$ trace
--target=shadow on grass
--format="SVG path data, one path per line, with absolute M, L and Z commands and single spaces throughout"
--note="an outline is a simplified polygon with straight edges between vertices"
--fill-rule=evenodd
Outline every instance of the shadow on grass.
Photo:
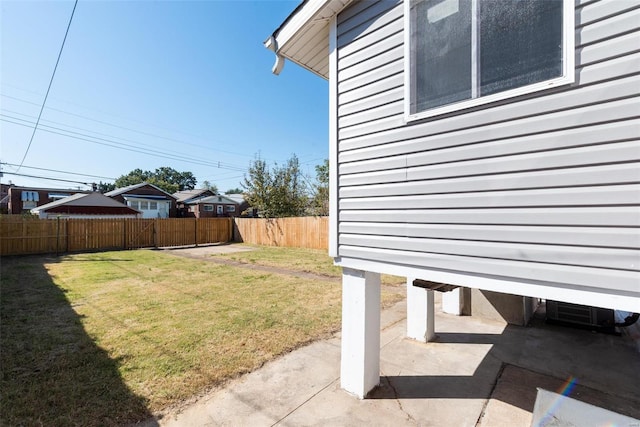
M 0 416 L 3 425 L 75 425 L 92 426 L 123 425 L 149 419 L 151 415 L 143 398 L 135 395 L 123 381 L 118 370 L 119 361 L 111 359 L 84 330 L 81 319 L 71 306 L 64 293 L 52 280 L 44 267 L 44 263 L 56 262 L 57 258 L 29 257 L 2 258 L 0 265 L 0 329 L 2 340 L 1 363 L 2 411 Z

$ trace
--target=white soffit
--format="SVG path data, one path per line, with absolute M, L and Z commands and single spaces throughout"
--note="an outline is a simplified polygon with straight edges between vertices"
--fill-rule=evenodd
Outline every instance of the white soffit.
M 264 44 L 268 48 L 274 51 L 272 37 L 275 41 L 277 49 L 275 52 L 277 56 L 283 57 L 326 79 L 329 79 L 329 26 L 330 20 L 349 4 L 352 0 L 307 0 L 294 11 Z M 280 69 L 275 71 L 278 67 L 274 67 L 274 73 L 279 73 Z

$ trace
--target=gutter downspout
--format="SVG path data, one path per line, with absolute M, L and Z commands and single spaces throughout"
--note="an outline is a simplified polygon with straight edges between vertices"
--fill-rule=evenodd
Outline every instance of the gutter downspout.
M 272 68 L 272 73 L 278 76 L 284 67 L 285 59 L 284 57 L 278 54 L 278 47 L 277 42 L 274 36 L 272 35 L 264 42 L 264 46 L 268 49 L 274 52 L 276 56 L 276 61 Z

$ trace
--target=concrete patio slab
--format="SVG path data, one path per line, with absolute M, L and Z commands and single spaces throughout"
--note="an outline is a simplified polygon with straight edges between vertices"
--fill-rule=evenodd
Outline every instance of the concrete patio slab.
M 436 313 L 436 341 L 423 344 L 406 338 L 405 302 L 401 302 L 382 313 L 381 348 L 381 384 L 362 401 L 340 389 L 340 335 L 305 346 L 215 390 L 179 412 L 166 413 L 156 421 L 160 426 L 355 426 L 491 426 L 530 427 L 538 386 L 558 393 L 569 380 L 576 383 L 571 392 L 572 397 L 640 420 L 640 356 L 634 342 L 625 338 L 547 324 L 538 317 L 529 327 L 506 326 L 502 323 Z

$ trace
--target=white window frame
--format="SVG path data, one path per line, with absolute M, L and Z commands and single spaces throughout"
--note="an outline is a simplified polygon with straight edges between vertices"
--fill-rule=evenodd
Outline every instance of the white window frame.
M 411 85 L 411 15 L 411 0 L 404 0 L 404 55 L 405 59 L 404 68 L 404 118 L 407 123 L 413 121 L 458 111 L 527 94 L 574 83 L 575 75 L 575 0 L 563 0 L 563 65 L 562 76 L 549 80 L 489 95 L 454 103 L 415 113 L 411 113 L 411 100 L 413 89 Z

